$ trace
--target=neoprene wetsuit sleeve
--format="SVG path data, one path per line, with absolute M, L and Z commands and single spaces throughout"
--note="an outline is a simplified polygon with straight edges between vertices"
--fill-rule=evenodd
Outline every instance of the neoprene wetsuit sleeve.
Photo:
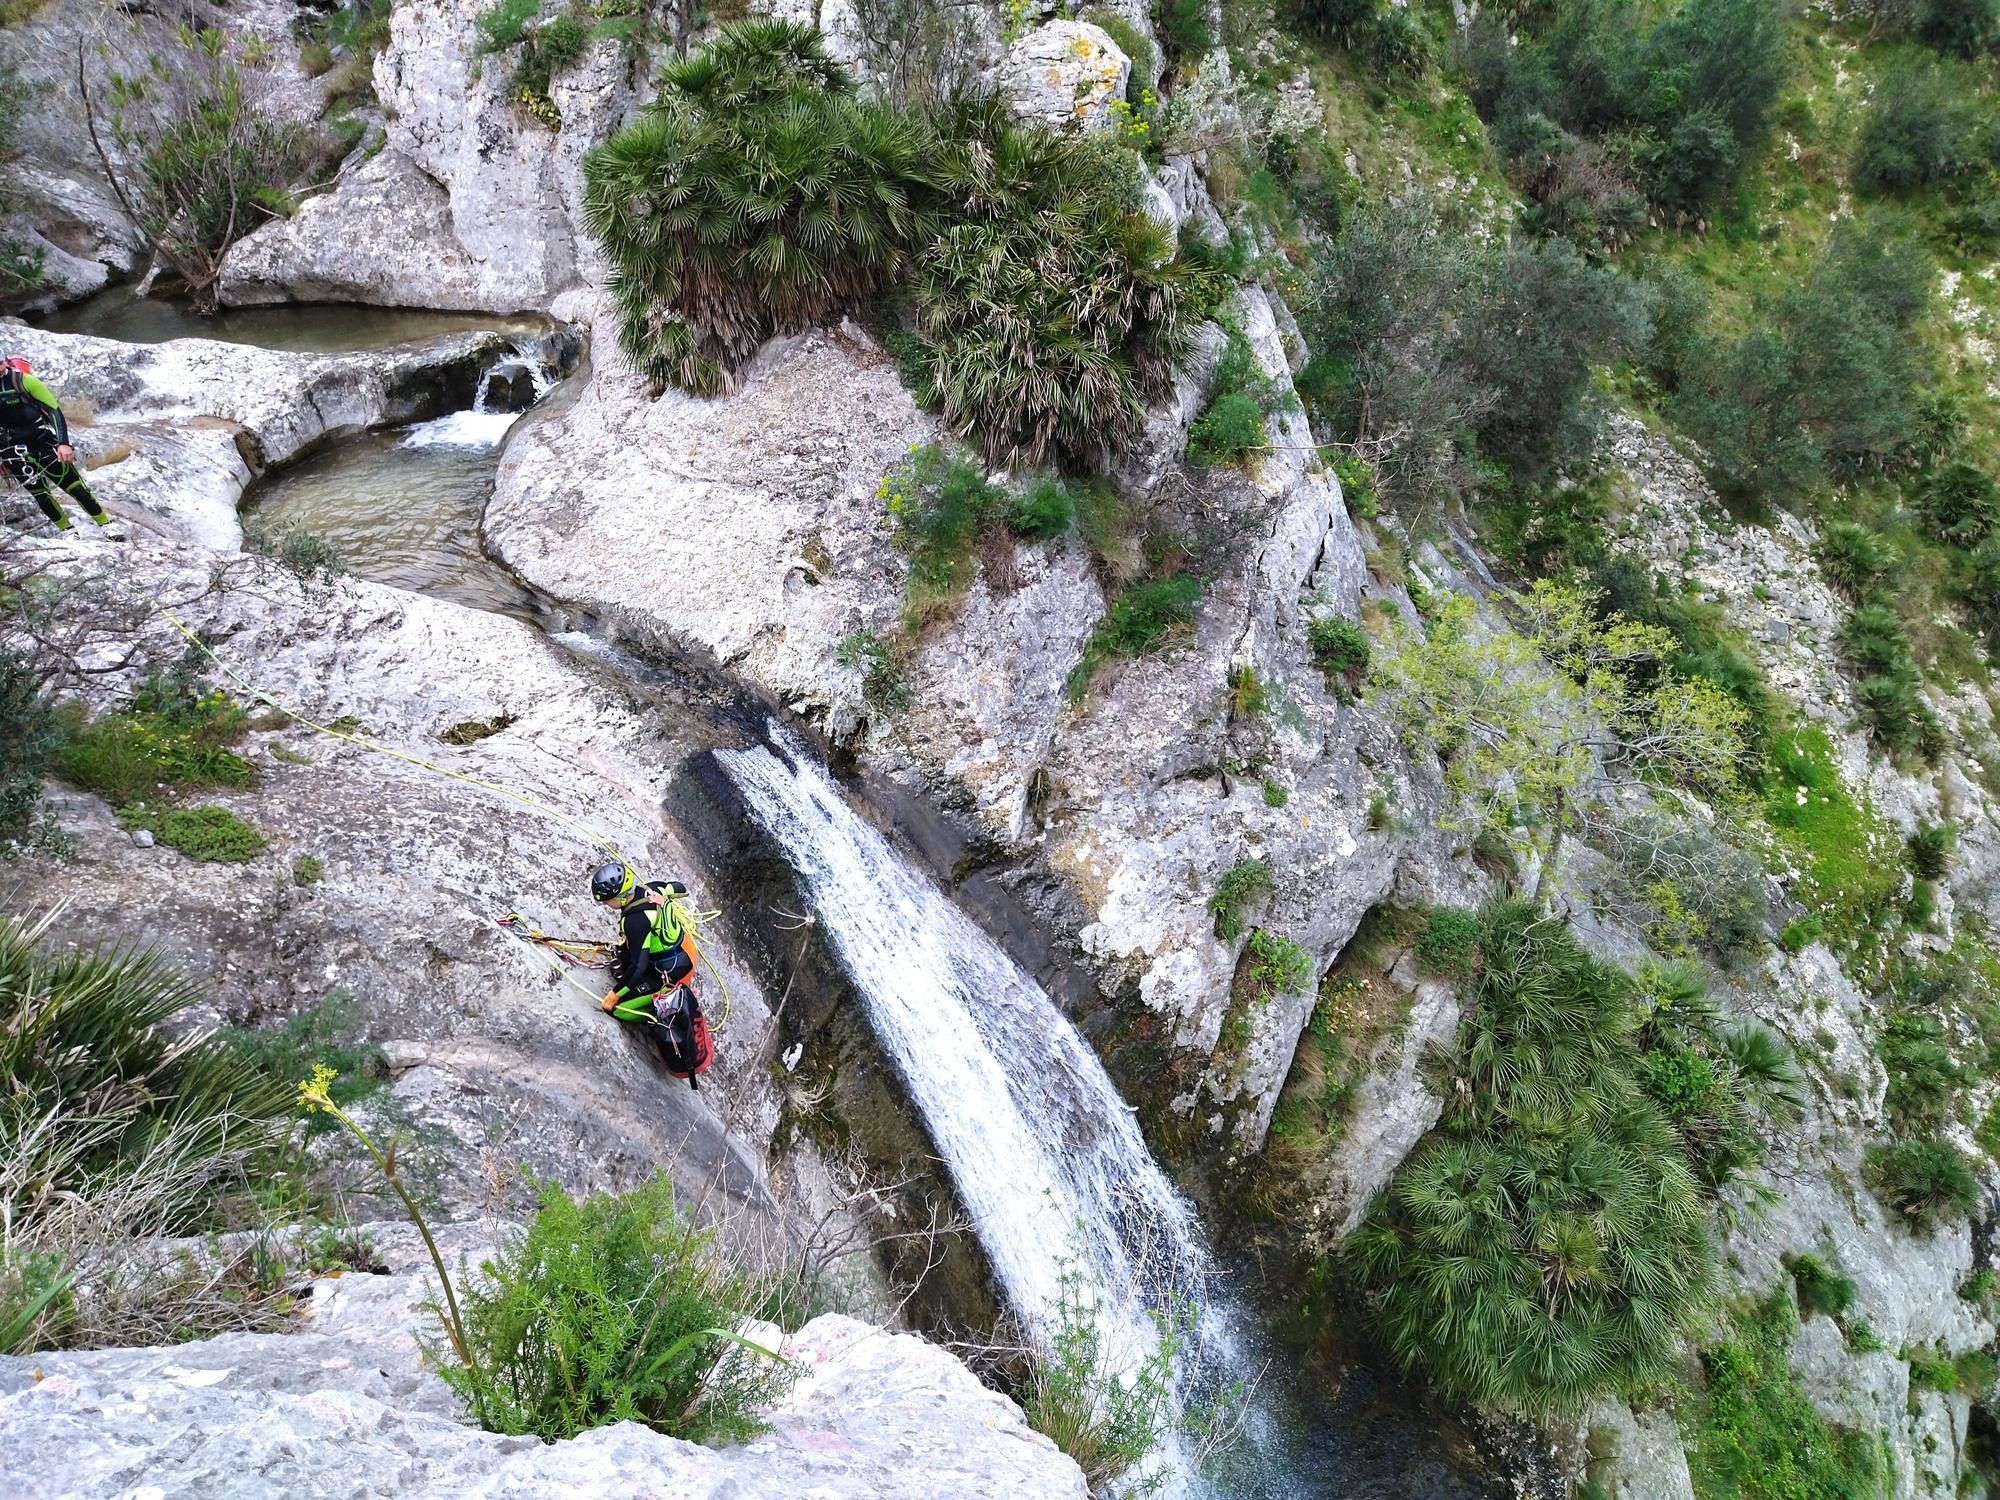
M 53 434 L 56 445 L 68 444 L 67 424 L 58 399 L 42 380 L 32 375 L 24 375 L 20 377 L 21 390 L 36 402 L 46 408 L 45 424 Z

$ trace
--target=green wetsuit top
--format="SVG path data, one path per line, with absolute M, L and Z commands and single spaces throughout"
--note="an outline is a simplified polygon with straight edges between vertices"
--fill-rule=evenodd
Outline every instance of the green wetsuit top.
M 34 375 L 9 370 L 0 373 L 0 427 L 8 438 L 18 442 L 31 437 L 40 437 L 58 446 L 68 443 L 67 425 L 57 398 L 44 382 Z

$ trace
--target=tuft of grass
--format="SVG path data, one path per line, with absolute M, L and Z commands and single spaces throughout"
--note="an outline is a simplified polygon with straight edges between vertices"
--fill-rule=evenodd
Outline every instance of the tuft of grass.
M 148 680 L 127 708 L 88 722 L 71 708 L 65 743 L 54 759 L 54 771 L 65 780 L 118 806 L 167 790 L 214 788 L 247 789 L 256 783 L 255 767 L 228 748 L 241 740 L 248 720 L 244 709 L 220 691 L 199 692 L 184 677 L 163 673 Z
M 260 832 L 228 810 L 217 805 L 177 808 L 147 820 L 160 843 L 200 862 L 244 863 L 262 853 L 267 843 Z
M 302 854 L 294 860 L 291 872 L 294 884 L 302 888 L 309 888 L 317 884 L 323 879 L 325 872 L 324 862 L 316 856 L 309 854 Z
M 1314 662 L 1329 679 L 1342 678 L 1351 687 L 1368 669 L 1372 653 L 1372 642 L 1364 629 L 1356 623 L 1336 616 L 1314 620 L 1308 629 L 1308 644 Z
M 835 651 L 836 663 L 846 667 L 863 669 L 862 693 L 865 701 L 882 712 L 900 712 L 911 706 L 915 695 L 903 670 L 897 647 L 873 631 L 862 630 L 850 633 L 839 642 Z
M 1785 1257 L 1784 1262 L 1792 1278 L 1798 1307 L 1803 1315 L 1822 1315 L 1838 1320 L 1851 1310 L 1856 1294 L 1856 1286 L 1852 1279 L 1841 1275 L 1816 1256 L 1808 1253 Z
M 1273 873 L 1269 865 L 1258 859 L 1250 858 L 1238 862 L 1223 874 L 1209 903 L 1209 910 L 1214 917 L 1216 935 L 1226 941 L 1234 941 L 1244 930 L 1243 917 L 1250 907 L 1270 894 L 1273 887 Z
M 1438 907 L 1432 909 L 1415 943 L 1415 954 L 1420 970 L 1462 983 L 1473 977 L 1478 963 L 1484 924 L 1476 912 L 1458 908 Z
M 444 743 L 456 746 L 467 746 L 503 731 L 516 721 L 510 713 L 501 712 L 486 720 L 468 720 L 455 723 L 440 734 L 439 739 Z
M 1132 584 L 1120 593 L 1096 628 L 1068 682 L 1067 691 L 1072 702 L 1081 701 L 1098 671 L 1109 660 L 1154 652 L 1190 632 L 1198 616 L 1203 586 L 1198 579 L 1183 575 Z
M 1250 978 L 1265 996 L 1305 993 L 1314 979 L 1311 955 L 1297 942 L 1281 934 L 1260 928 L 1252 932 L 1248 947 Z
M 1265 805 L 1272 808 L 1282 808 L 1288 804 L 1289 794 L 1283 786 L 1274 780 L 1266 779 L 1262 785 L 1262 798 Z

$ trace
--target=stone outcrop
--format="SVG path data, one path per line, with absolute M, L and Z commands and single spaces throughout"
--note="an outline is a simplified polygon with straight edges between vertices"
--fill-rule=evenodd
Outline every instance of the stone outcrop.
M 394 9 L 390 43 L 375 63 L 375 85 L 388 119 L 382 152 L 350 163 L 331 193 L 306 203 L 293 218 L 268 225 L 239 244 L 226 260 L 221 286 L 223 302 L 238 305 L 321 299 L 496 312 L 550 309 L 593 276 L 593 250 L 581 229 L 582 155 L 626 121 L 638 104 L 646 68 L 625 43 L 603 39 L 549 85 L 559 128 L 532 116 L 516 97 L 509 54 L 477 55 L 475 21 L 487 7 L 482 0 L 417 0 Z
M 1117 121 L 1113 105 L 1125 102 L 1131 60 L 1101 27 L 1082 21 L 1054 20 L 1032 29 L 1011 46 L 1000 68 L 999 83 L 1012 111 L 1023 119 L 1070 131 L 1093 132 L 1113 129 Z
M 383 1232 L 378 1244 L 393 1273 L 320 1279 L 300 1333 L 228 1336 L 201 1343 L 0 1360 L 0 1489 L 17 1500 L 135 1493 L 163 1500 L 251 1500 L 275 1494 L 393 1495 L 411 1500 L 570 1500 L 670 1494 L 680 1500 L 936 1500 L 975 1495 L 996 1500 L 1086 1500 L 1082 1471 L 1026 1424 L 1014 1403 L 984 1387 L 953 1357 L 919 1339 L 829 1314 L 777 1342 L 798 1373 L 789 1390 L 766 1409 L 767 1432 L 742 1446 L 712 1450 L 624 1422 L 554 1444 L 485 1433 L 463 1424 L 451 1393 L 429 1369 L 413 1334 L 424 1326 L 429 1264 L 407 1230 Z M 446 1241 L 455 1250 L 476 1246 L 478 1226 L 465 1226 Z

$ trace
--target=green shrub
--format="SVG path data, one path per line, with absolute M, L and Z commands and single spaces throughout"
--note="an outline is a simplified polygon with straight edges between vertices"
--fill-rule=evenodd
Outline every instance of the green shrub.
M 1964 1156 L 1946 1141 L 1930 1138 L 1895 1142 L 1868 1148 L 1864 1177 L 1882 1205 L 1912 1233 L 1929 1233 L 1942 1224 L 1963 1220 L 1979 1210 L 1980 1198 L 1977 1180 Z
M 9 651 L 0 651 L 0 839 L 27 828 L 41 798 L 41 776 L 61 747 L 62 739 L 60 724 L 41 692 L 39 676 L 26 661 Z
M 1975 84 L 1949 67 L 1928 62 L 1887 70 L 1876 82 L 1854 157 L 1853 172 L 1858 185 L 1880 193 L 1904 193 L 1963 175 L 1976 165 L 1982 153 L 1982 128 Z
M 1076 525 L 1078 508 L 1074 494 L 1060 479 L 1044 475 L 1036 478 L 1009 502 L 1006 518 L 1007 529 L 1016 536 L 1039 541 L 1055 540 L 1068 534 Z
M 1904 1008 L 1891 1013 L 1882 1028 L 1875 1047 L 1887 1074 L 1886 1106 L 1893 1121 L 1903 1129 L 1936 1129 L 1947 1123 L 1954 1110 L 1957 1093 L 1974 1076 L 1955 1061 L 1944 1024 L 1932 1013 Z
M 1135 583 L 1120 592 L 1098 624 L 1067 687 L 1072 701 L 1082 698 L 1101 665 L 1118 657 L 1151 653 L 1191 630 L 1198 616 L 1202 589 L 1199 580 L 1183 575 Z
M 1879 746 L 1893 755 L 1918 757 L 1927 762 L 1934 761 L 1943 749 L 1943 729 L 1924 697 L 1921 679 L 1912 672 L 1865 677 L 1856 687 L 1856 699 L 1862 723 Z
M 324 862 L 316 856 L 309 854 L 303 854 L 295 858 L 291 871 L 294 884 L 302 888 L 308 888 L 317 884 L 323 879 L 325 871 Z
M 1853 1280 L 1838 1273 L 1813 1254 L 1784 1256 L 1784 1262 L 1791 1275 L 1799 1309 L 1803 1315 L 1822 1315 L 1838 1320 L 1851 1310 L 1856 1294 L 1856 1286 Z
M 1989 642 L 2000 644 L 2000 535 L 1994 535 L 1975 549 L 1968 560 L 1963 587 L 1964 595 L 1973 606 Z
M 540 0 L 499 0 L 475 19 L 475 55 L 484 55 L 508 49 L 519 43 L 540 12 Z
M 1819 544 L 1819 561 L 1828 581 L 1851 600 L 1860 600 L 1871 594 L 1892 575 L 1899 561 L 1899 554 L 1893 542 L 1880 534 L 1854 522 L 1836 521 L 1828 524 L 1822 531 Z
M 1219 397 L 1208 405 L 1191 425 L 1185 458 L 1192 464 L 1214 466 L 1239 463 L 1262 452 L 1269 445 L 1263 414 L 1253 397 L 1240 393 L 1229 393 Z
M 1781 1289 L 1762 1302 L 1733 1313 L 1728 1336 L 1702 1352 L 1703 1387 L 1680 1413 L 1696 1494 L 1723 1500 L 1881 1500 L 1885 1478 L 1882 1448 L 1872 1434 L 1828 1424 L 1787 1360 L 1798 1317 Z
M 1209 11 L 1207 0 L 1161 0 L 1158 11 L 1161 38 L 1170 59 L 1176 63 L 1195 62 L 1215 47 L 1215 38 L 1208 25 Z
M 1473 978 L 1478 959 L 1483 926 L 1477 913 L 1465 909 L 1438 907 L 1432 909 L 1414 944 L 1416 960 L 1421 971 L 1463 983 Z
M 1305 993 L 1313 981 L 1313 964 L 1310 954 L 1298 943 L 1283 935 L 1261 928 L 1252 932 L 1248 946 L 1251 979 L 1265 995 Z
M 1299 0 L 1292 10 L 1292 18 L 1304 30 L 1328 37 L 1344 47 L 1353 46 L 1378 14 L 1379 0 Z
M 786 1366 L 740 1348 L 732 1330 L 765 1309 L 772 1289 L 724 1259 L 713 1231 L 696 1229 L 682 1220 L 671 1183 L 661 1174 L 631 1193 L 572 1199 L 554 1182 L 538 1183 L 539 1209 L 526 1229 L 507 1235 L 497 1255 L 461 1288 L 462 1319 L 471 1362 L 441 1356 L 438 1371 L 460 1397 L 484 1410 L 487 1429 L 557 1442 L 615 1421 L 636 1421 L 688 1441 L 741 1441 L 761 1429 L 757 1407 L 783 1389 Z
M 1195 1317 L 1183 1304 L 1154 1317 L 1158 1339 L 1133 1372 L 1119 1369 L 1113 1351 L 1106 1349 L 1102 1302 L 1076 1260 L 1062 1263 L 1057 1296 L 1043 1314 L 1044 1339 L 1032 1362 L 1020 1405 L 1029 1424 L 1077 1462 L 1092 1494 L 1111 1493 L 1111 1486 L 1153 1454 L 1184 1420 L 1176 1405 L 1177 1379 Z M 1132 1492 L 1144 1494 L 1156 1486 L 1144 1476 Z
M 1347 679 L 1350 684 L 1368 671 L 1372 653 L 1372 642 L 1364 629 L 1358 623 L 1336 616 L 1315 619 L 1308 628 L 1308 643 L 1314 662 L 1330 679 L 1337 677 Z
M 1004 491 L 988 481 L 983 471 L 933 444 L 913 450 L 898 470 L 884 479 L 880 491 L 895 527 L 895 543 L 910 556 L 910 572 L 905 591 L 905 613 L 911 624 L 920 625 L 947 614 L 958 603 L 978 569 L 974 550 L 981 537 L 1005 514 L 1009 499 Z
M 862 630 L 844 637 L 836 646 L 835 659 L 842 666 L 863 668 L 862 694 L 865 701 L 883 712 L 900 712 L 911 706 L 915 698 L 895 647 L 875 632 Z
M 214 804 L 190 808 L 176 808 L 155 818 L 148 816 L 141 826 L 150 825 L 161 843 L 201 862 L 245 863 L 265 850 L 266 842 L 260 832 L 228 810 Z
M 1120 146 L 1018 124 L 994 101 L 946 109 L 933 123 L 938 139 L 931 164 L 943 203 L 939 231 L 916 254 L 910 288 L 930 388 L 941 420 L 996 464 L 1034 466 L 1049 458 L 1075 469 L 1097 469 L 1139 433 L 1148 401 L 1166 394 L 1220 278 L 1175 255 L 1170 239 L 1141 209 L 1137 161 Z
M 591 151 L 584 162 L 586 224 L 611 259 L 623 350 L 647 377 L 701 394 L 716 394 L 766 337 L 808 325 L 870 291 L 900 266 L 918 223 L 912 193 L 924 160 L 922 133 L 889 108 L 856 97 L 846 71 L 830 60 L 816 30 L 789 22 L 759 19 L 727 24 L 716 41 L 664 68 L 661 95 L 639 120 Z
M 1675 1128 L 1640 1090 L 1631 1071 L 1638 1009 L 1631 979 L 1592 960 L 1563 927 L 1523 903 L 1499 903 L 1484 913 L 1483 968 L 1453 1047 L 1439 1064 L 1453 1081 L 1440 1125 L 1414 1150 L 1347 1245 L 1348 1262 L 1393 1355 L 1447 1399 L 1518 1412 L 1573 1411 L 1600 1393 L 1663 1376 L 1713 1284 L 1706 1199 Z
M 1955 832 L 1949 824 L 1920 824 L 1905 840 L 1905 862 L 1915 877 L 1925 880 L 1940 880 L 1948 873 L 1955 845 Z
M 1913 1389 L 1934 1391 L 1946 1394 L 1956 1393 L 1958 1386 L 1958 1374 L 1951 1359 L 1940 1349 L 1933 1347 L 1905 1348 L 1903 1353 L 1909 1364 L 1909 1380 Z
M 160 788 L 247 788 L 255 784 L 255 768 L 228 748 L 242 737 L 248 715 L 221 691 L 198 692 L 184 679 L 168 673 L 150 678 L 128 708 L 86 723 L 75 722 L 53 765 L 57 774 L 81 789 L 98 794 L 117 806 L 153 795 Z
M 1289 798 L 1287 790 L 1278 782 L 1266 778 L 1262 786 L 1262 797 L 1266 807 L 1281 808 L 1287 805 Z
M 1975 548 L 2000 526 L 2000 489 L 1989 474 L 1975 465 L 1962 460 L 1953 460 L 1924 477 L 1915 488 L 1915 509 L 1925 531 L 1935 539 L 1948 545 Z
M 1841 644 L 1850 659 L 1863 674 L 1899 673 L 1912 663 L 1910 648 L 1900 616 L 1885 603 L 1869 603 L 1852 613 L 1841 627 Z
M 1818 941 L 1824 934 L 1823 925 L 1817 914 L 1810 914 L 1788 922 L 1780 934 L 1780 945 L 1786 952 L 1796 954 L 1813 942 Z
M 2000 5 L 1994 0 L 1924 0 L 1913 29 L 1919 40 L 1941 52 L 1964 58 L 1973 58 L 1990 49 L 2000 35 Z
M 1228 942 L 1241 936 L 1244 926 L 1243 918 L 1249 907 L 1270 894 L 1273 886 L 1273 871 L 1264 861 L 1252 858 L 1239 861 L 1223 874 L 1208 905 L 1214 918 L 1217 936 Z

